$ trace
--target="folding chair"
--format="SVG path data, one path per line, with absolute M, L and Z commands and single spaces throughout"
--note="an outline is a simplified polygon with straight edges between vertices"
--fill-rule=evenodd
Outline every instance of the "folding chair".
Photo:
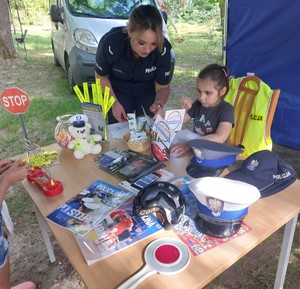
M 273 90 L 259 78 L 256 76 L 248 76 L 244 77 L 230 79 L 230 89 L 224 100 L 233 105 L 234 109 L 235 126 L 234 126 L 228 139 L 228 144 L 235 146 L 240 146 L 244 147 L 244 151 L 242 155 L 246 157 L 257 151 L 265 149 L 272 150 L 271 126 L 280 93 L 280 89 Z

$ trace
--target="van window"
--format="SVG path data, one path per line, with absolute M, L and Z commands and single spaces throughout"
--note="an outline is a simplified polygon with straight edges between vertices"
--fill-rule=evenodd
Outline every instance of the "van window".
M 110 19 L 108 18 L 119 19 L 128 19 L 129 15 L 133 8 L 141 4 L 150 4 L 155 6 L 154 1 L 150 0 L 144 0 L 140 1 L 134 0 L 123 0 L 119 1 L 115 0 L 67 0 L 66 3 L 70 12 L 74 15 L 81 16 L 79 15 L 102 18 Z

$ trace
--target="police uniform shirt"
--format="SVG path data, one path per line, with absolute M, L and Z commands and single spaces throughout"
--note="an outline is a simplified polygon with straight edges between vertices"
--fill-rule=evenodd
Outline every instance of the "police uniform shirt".
M 234 124 L 234 111 L 232 105 L 228 103 L 223 100 L 215 107 L 203 107 L 197 99 L 192 105 L 192 107 L 186 112 L 190 117 L 194 119 L 194 132 L 198 133 L 199 135 L 203 136 L 215 133 L 220 122 L 227 122 L 232 123 L 232 127 Z
M 171 62 L 171 45 L 167 39 L 164 40 L 163 50 L 161 53 L 157 48 L 153 51 L 145 58 L 135 58 L 131 48 L 130 41 L 128 37 L 128 33 L 123 31 L 124 27 L 117 27 L 112 29 L 104 35 L 99 43 L 96 58 L 96 65 L 95 69 L 98 74 L 102 76 L 108 75 L 117 98 L 124 107 L 127 112 L 134 112 L 130 110 L 131 105 L 136 110 L 139 103 L 138 99 L 140 98 L 147 112 L 154 101 L 156 93 L 154 81 L 161 85 L 165 85 L 169 83 L 169 79 Z M 143 114 L 142 111 L 136 112 L 138 114 Z

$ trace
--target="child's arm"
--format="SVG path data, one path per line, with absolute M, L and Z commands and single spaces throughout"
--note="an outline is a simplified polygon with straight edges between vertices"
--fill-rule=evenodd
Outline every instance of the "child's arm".
M 191 108 L 192 106 L 192 99 L 188 97 L 182 97 L 180 100 L 180 105 L 181 109 L 185 109 L 187 110 Z M 184 119 L 183 118 L 183 123 L 185 123 L 191 119 L 191 117 L 186 113 L 188 112 L 185 112 Z
M 26 176 L 28 172 L 28 166 L 25 164 L 23 164 L 21 159 L 19 159 L 11 165 L 9 169 L 8 169 L 1 175 L 0 180 L 0 207 L 4 199 L 7 191 L 10 186 L 19 181 L 23 180 Z
M 232 123 L 228 122 L 220 122 L 215 133 L 213 134 L 207 135 L 203 137 L 203 139 L 216 142 L 223 143 L 226 141 L 230 134 L 232 127 Z

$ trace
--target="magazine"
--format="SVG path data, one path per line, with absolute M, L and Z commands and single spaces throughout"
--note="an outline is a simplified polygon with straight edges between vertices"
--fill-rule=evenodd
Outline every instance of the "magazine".
M 115 148 L 107 152 L 101 154 L 94 160 L 99 164 L 99 168 L 103 169 L 109 173 L 117 176 L 126 181 L 133 182 L 139 179 L 144 176 L 149 174 L 161 168 L 165 167 L 164 163 L 158 161 L 151 156 L 129 150 L 124 151 L 119 148 Z
M 119 186 L 123 188 L 136 194 L 142 189 L 146 186 L 156 181 L 168 181 L 172 179 L 175 175 L 175 174 L 169 171 L 162 169 L 160 169 L 156 171 L 144 176 L 141 178 L 133 182 L 125 181 L 123 181 L 119 182 Z
M 138 154 L 135 158 L 131 160 L 126 162 L 125 166 L 121 167 L 118 172 L 117 175 L 121 178 L 130 182 L 134 182 L 136 180 L 140 179 L 140 178 L 165 166 L 165 164 L 154 159 L 153 156 Z
M 132 192 L 126 191 L 100 180 L 98 180 L 80 192 L 74 197 L 47 216 L 48 220 L 73 232 L 81 235 L 85 235 L 107 216 L 111 212 L 129 199 L 135 195 Z
M 191 252 L 194 256 L 201 254 L 208 250 L 227 242 L 232 239 L 242 235 L 252 230 L 248 225 L 243 222 L 238 232 L 234 235 L 230 237 L 226 238 L 218 238 L 206 235 L 202 233 L 197 229 L 194 221 L 199 212 L 198 205 L 198 201 L 194 194 L 188 189 L 188 183 L 192 180 L 186 176 L 178 179 L 171 183 L 173 183 L 179 187 L 185 198 L 186 202 L 186 210 L 184 215 L 180 222 L 172 229 L 177 235 L 189 248 Z
M 131 199 L 112 212 L 94 228 L 84 236 L 74 234 L 77 242 L 88 265 L 90 265 L 119 251 L 124 249 L 133 244 L 161 230 L 163 227 L 154 215 L 137 216 L 133 216 L 132 209 L 132 199 Z

